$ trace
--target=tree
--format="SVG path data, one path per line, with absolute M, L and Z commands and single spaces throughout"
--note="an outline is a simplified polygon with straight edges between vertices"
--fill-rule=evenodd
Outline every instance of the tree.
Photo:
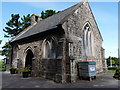
M 107 65 L 110 66 L 110 56 L 106 59 L 107 61 Z
M 25 15 L 21 18 L 22 22 L 22 26 L 21 30 L 23 30 L 29 26 L 30 26 L 31 22 L 31 18 L 30 20 L 31 16 L 30 14 L 26 15 L 25 17 Z
M 2 30 L 7 33 L 5 35 L 4 37 L 13 37 L 17 35 L 17 34 L 21 32 L 21 27 L 22 23 L 21 23 L 19 14 L 14 14 L 16 15 L 12 14 L 11 17 L 12 17 L 11 20 L 10 20 L 6 23 L 7 27 L 6 25 L 5 29 Z
M 112 65 L 116 65 L 116 64 L 115 60 L 112 60 Z
M 4 37 L 13 37 L 20 33 L 22 31 L 29 26 L 30 26 L 30 22 L 31 22 L 30 18 L 30 14 L 27 15 L 22 17 L 21 20 L 19 14 L 12 14 L 11 17 L 12 17 L 11 20 L 10 20 L 6 23 L 7 27 L 4 27 L 6 28 L 2 30 L 7 33 L 5 35 Z M 0 53 L 2 55 L 8 57 L 9 55 L 9 53 L 11 49 L 11 46 L 8 41 L 2 48 L 3 49 Z
M 119 62 L 118 58 L 114 57 L 109 57 L 105 60 L 107 60 L 107 65 L 110 66 L 110 60 L 112 60 L 112 65 L 118 65 L 119 63 Z
M 114 57 L 110 58 L 115 62 L 111 64 L 118 65 L 119 63 L 119 62 L 118 58 Z
M 4 37 L 14 37 L 20 33 L 22 31 L 29 26 L 30 26 L 31 22 L 30 17 L 32 16 L 29 14 L 25 16 L 25 14 L 21 19 L 19 14 L 11 14 L 11 20 L 10 20 L 6 23 L 7 27 L 6 25 L 5 29 L 2 30 L 6 33 Z M 42 11 L 41 14 L 41 18 L 44 19 L 50 16 L 52 16 L 52 15 L 57 13 L 61 11 L 56 12 L 55 10 L 45 10 L 47 11 Z M 3 55 L 7 57 L 8 57 L 9 53 L 9 52 L 11 49 L 11 47 L 9 43 L 8 42 L 1 48 L 3 49 L 1 53 L 1 55 Z
M 10 50 L 11 52 L 11 46 L 8 41 L 2 48 L 3 49 L 1 53 L 2 56 L 4 56 L 8 57 L 9 55 Z
M 48 10 L 44 11 L 46 12 L 42 11 L 41 14 L 41 18 L 44 19 L 48 17 L 53 15 L 54 14 L 61 12 L 59 11 L 56 12 L 55 10 L 50 10 L 52 9 Z

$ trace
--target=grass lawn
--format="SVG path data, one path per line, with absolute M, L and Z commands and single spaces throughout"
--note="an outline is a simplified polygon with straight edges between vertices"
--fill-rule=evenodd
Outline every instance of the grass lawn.
M 115 73 L 116 70 L 109 70 L 106 72 Z

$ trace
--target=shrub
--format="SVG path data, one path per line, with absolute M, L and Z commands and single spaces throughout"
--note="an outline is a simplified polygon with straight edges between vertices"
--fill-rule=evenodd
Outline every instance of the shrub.
M 116 71 L 113 77 L 116 79 L 119 79 L 120 81 L 120 67 L 118 67 L 117 66 Z
M 11 65 L 10 69 L 18 69 L 13 66 L 15 65 Z
M 108 70 L 116 70 L 118 68 L 116 67 L 108 67 Z
M 6 70 L 5 67 L 4 60 L 0 60 L 0 71 L 5 71 Z
M 116 68 L 119 69 L 120 69 L 120 65 L 119 67 Z
M 29 71 L 31 71 L 30 68 L 30 66 L 25 67 L 22 71 L 24 72 Z

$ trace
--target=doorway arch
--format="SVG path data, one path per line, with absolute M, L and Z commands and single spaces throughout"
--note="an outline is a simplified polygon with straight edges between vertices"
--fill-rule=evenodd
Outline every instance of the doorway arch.
M 26 53 L 25 63 L 25 67 L 29 67 L 30 70 L 32 70 L 32 60 L 34 56 L 33 52 L 29 49 L 28 49 Z

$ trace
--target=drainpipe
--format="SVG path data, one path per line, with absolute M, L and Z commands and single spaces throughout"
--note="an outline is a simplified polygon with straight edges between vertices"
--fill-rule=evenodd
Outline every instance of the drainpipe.
M 10 54 L 11 57 L 9 63 L 10 67 L 12 65 L 13 53 L 13 45 L 11 43 L 11 49 L 12 47 L 11 52 L 11 56 Z

